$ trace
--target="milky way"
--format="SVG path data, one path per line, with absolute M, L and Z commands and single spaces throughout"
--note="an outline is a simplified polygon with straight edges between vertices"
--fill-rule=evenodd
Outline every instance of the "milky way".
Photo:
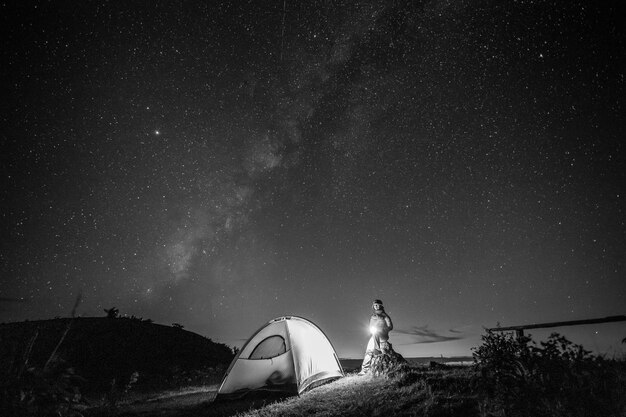
M 186 328 L 235 346 L 265 322 L 279 315 L 301 315 L 319 324 L 342 356 L 359 356 L 364 349 L 371 299 L 382 298 L 396 326 L 398 350 L 407 355 L 467 354 L 478 342 L 484 327 L 626 315 L 624 164 L 624 27 L 618 5 L 581 1 L 341 1 L 287 2 L 279 1 L 238 2 L 27 4 L 1 6 L 5 45 L 2 49 L 2 237 L 0 241 L 0 321 L 39 319 L 68 315 L 78 294 L 83 294 L 78 314 L 100 316 L 109 307 L 164 324 L 182 323 Z M 623 348 L 624 327 L 610 324 L 566 332 L 590 348 L 614 353 Z

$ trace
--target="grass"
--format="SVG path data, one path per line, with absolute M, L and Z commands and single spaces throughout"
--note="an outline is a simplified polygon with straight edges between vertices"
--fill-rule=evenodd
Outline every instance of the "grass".
M 463 368 L 443 370 L 433 370 L 410 368 L 410 370 L 393 378 L 366 376 L 360 377 L 354 374 L 315 389 L 300 396 L 268 405 L 260 409 L 238 414 L 242 417 L 267 417 L 271 416 L 298 417 L 313 415 L 320 416 L 424 416 L 479 416 L 477 396 L 468 389 L 474 374 L 471 368 Z
M 208 392 L 201 403 L 181 397 L 178 405 L 176 397 L 170 398 L 151 407 L 144 403 L 112 410 L 93 410 L 83 414 L 88 417 L 142 417 L 155 415 L 173 417 L 214 417 L 233 416 L 246 417 L 269 416 L 382 416 L 424 416 L 428 417 L 459 416 L 469 417 L 478 416 L 478 397 L 470 390 L 470 383 L 475 373 L 470 367 L 431 370 L 425 367 L 417 368 L 413 367 L 393 377 L 358 376 L 354 372 L 345 377 L 307 392 L 300 396 L 282 397 L 251 397 L 240 400 L 212 403 Z
M 357 376 L 354 372 L 343 378 L 314 389 L 301 395 L 284 398 L 257 397 L 231 402 L 212 403 L 208 395 L 201 403 L 157 404 L 152 408 L 126 408 L 113 415 L 120 417 L 141 417 L 158 415 L 172 417 L 219 417 L 226 416 L 249 417 L 362 416 L 481 417 L 563 417 L 568 416 L 611 417 L 626 417 L 625 385 L 626 379 L 626 370 L 622 361 L 611 365 L 620 376 L 622 383 L 609 388 L 607 392 L 616 394 L 613 410 L 607 413 L 605 407 L 596 408 L 594 401 L 606 394 L 588 391 L 584 393 L 582 405 L 574 411 L 563 407 L 567 404 L 562 400 L 570 394 L 564 391 L 561 397 L 528 398 L 542 407 L 525 410 L 509 408 L 499 402 L 501 398 L 484 391 L 484 382 L 480 366 L 431 368 L 426 366 L 410 367 L 392 377 Z M 114 414 L 86 414 L 90 417 L 110 416 Z M 522 397 L 529 393 L 519 392 Z

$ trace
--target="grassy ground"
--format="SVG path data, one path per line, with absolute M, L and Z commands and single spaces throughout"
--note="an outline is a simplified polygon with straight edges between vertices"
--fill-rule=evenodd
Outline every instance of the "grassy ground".
M 478 416 L 478 403 L 476 397 L 470 392 L 471 369 L 434 370 L 414 370 L 397 378 L 390 378 L 366 376 L 360 377 L 354 374 L 306 393 L 304 395 L 269 405 L 260 409 L 241 414 L 242 417 L 282 416 L 359 416 Z
M 479 416 L 477 397 L 471 393 L 470 381 L 474 372 L 469 368 L 431 370 L 426 368 L 411 368 L 411 371 L 393 378 L 365 376 L 360 377 L 353 373 L 343 378 L 309 391 L 300 396 L 289 397 L 261 398 L 219 403 L 212 403 L 213 393 L 200 393 L 188 395 L 173 396 L 155 401 L 124 405 L 114 410 L 100 409 L 83 412 L 87 416 L 145 417 L 155 415 L 173 417 L 182 417 L 203 416 L 207 417 L 226 416 L 256 417 L 263 416 L 364 416 L 463 416 L 468 417 Z
M 214 392 L 190 392 L 170 393 L 152 401 L 125 405 L 116 409 L 84 410 L 83 415 L 87 417 L 140 417 L 155 416 L 180 417 L 222 417 L 226 416 L 249 417 L 365 416 L 482 417 L 626 417 L 626 391 L 614 398 L 622 406 L 612 407 L 608 413 L 593 405 L 593 393 L 586 393 L 581 407 L 574 410 L 563 408 L 563 404 L 559 405 L 563 398 L 528 398 L 541 406 L 539 414 L 525 410 L 505 410 L 481 391 L 480 385 L 481 371 L 473 367 L 443 367 L 436 369 L 424 366 L 418 367 L 414 366 L 392 377 L 384 376 L 358 376 L 353 372 L 340 379 L 307 392 L 300 396 L 245 398 L 237 401 L 213 402 Z M 622 368 L 619 374 L 626 374 Z M 617 390 L 622 391 L 623 383 Z

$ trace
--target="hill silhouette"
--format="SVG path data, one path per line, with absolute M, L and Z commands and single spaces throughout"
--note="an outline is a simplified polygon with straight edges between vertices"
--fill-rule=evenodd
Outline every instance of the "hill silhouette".
M 13 372 L 27 360 L 27 367 L 43 368 L 57 348 L 52 362 L 55 367 L 74 368 L 75 373 L 84 379 L 81 389 L 83 393 L 109 391 L 113 384 L 125 385 L 135 376 L 136 388 L 150 389 L 196 383 L 201 384 L 218 382 L 233 357 L 233 351 L 227 346 L 178 327 L 171 327 L 140 320 L 123 318 L 70 318 L 0 324 L 0 378 Z

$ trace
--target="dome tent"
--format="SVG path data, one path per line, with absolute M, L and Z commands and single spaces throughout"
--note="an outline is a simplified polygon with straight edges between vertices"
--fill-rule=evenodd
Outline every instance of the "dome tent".
M 293 316 L 285 316 L 271 320 L 253 334 L 233 360 L 224 377 L 216 399 L 238 397 L 255 390 L 267 390 L 298 394 L 333 379 L 343 377 L 344 373 L 331 343 L 319 327 L 304 318 Z

